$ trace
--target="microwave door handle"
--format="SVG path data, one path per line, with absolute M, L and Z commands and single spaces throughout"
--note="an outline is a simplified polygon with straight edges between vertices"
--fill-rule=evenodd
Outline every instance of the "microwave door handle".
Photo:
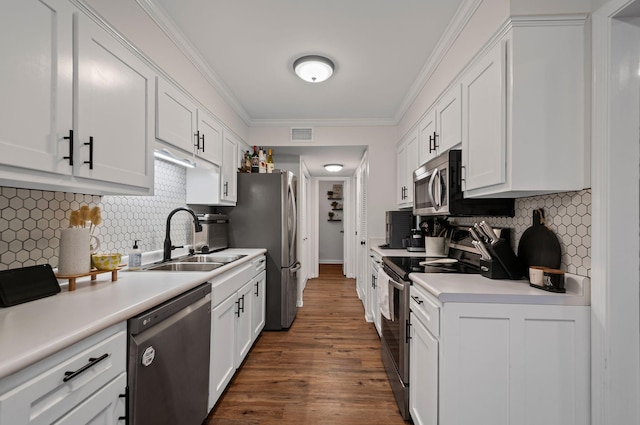
M 439 184 L 437 189 L 435 186 L 436 181 L 440 183 L 440 173 L 439 169 L 435 169 L 433 173 L 429 182 L 428 194 L 433 205 L 436 211 L 440 209 L 442 205 L 441 202 L 441 197 L 440 193 L 435 193 L 440 191 L 440 186 Z

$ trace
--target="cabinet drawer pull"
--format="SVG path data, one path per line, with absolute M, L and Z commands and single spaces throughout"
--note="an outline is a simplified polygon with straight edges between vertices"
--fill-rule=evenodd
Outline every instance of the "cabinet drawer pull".
M 89 159 L 88 161 L 84 161 L 85 164 L 89 164 L 89 169 L 92 170 L 93 168 L 93 136 L 90 136 L 89 138 L 89 142 L 83 144 L 89 146 Z
M 203 154 L 205 151 L 205 137 L 204 132 L 201 137 L 202 145 L 202 149 L 201 147 Z
M 255 293 L 256 297 L 260 296 L 259 295 L 259 282 L 256 282 L 255 285 L 256 290 Z
M 241 312 L 244 313 L 245 311 L 245 295 L 242 295 L 241 300 Z
M 101 356 L 97 358 L 89 358 L 89 363 L 88 363 L 79 369 L 75 371 L 68 371 L 64 372 L 65 377 L 63 378 L 63 382 L 67 382 L 79 375 L 88 369 L 92 367 L 109 356 L 110 355 L 106 353 Z
M 435 152 L 439 146 L 438 145 L 436 139 L 437 141 L 438 136 L 436 132 L 434 131 L 432 136 L 429 137 L 429 153 L 433 152 L 431 151 Z
M 413 296 L 411 296 L 412 299 L 419 304 L 423 304 L 423 300 L 421 300 L 417 297 Z
M 194 145 L 197 151 L 201 150 L 200 149 L 200 133 L 198 130 L 194 135 L 196 139 L 195 143 Z
M 73 136 L 74 132 L 71 128 L 69 131 L 69 136 L 66 136 L 62 138 L 65 140 L 69 140 L 69 154 L 68 156 L 64 156 L 63 159 L 68 159 L 69 161 L 69 165 L 73 167 L 73 149 L 74 143 Z
M 237 317 L 240 317 L 240 299 L 237 299 L 235 303 L 237 307 L 236 314 Z

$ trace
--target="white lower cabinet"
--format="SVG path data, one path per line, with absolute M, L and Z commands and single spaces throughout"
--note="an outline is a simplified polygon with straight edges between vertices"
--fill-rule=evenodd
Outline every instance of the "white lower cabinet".
M 441 303 L 426 291 L 414 284 L 411 288 L 410 393 L 410 410 L 414 423 L 447 425 L 488 424 L 496 425 L 525 424 L 576 425 L 590 423 L 590 306 L 533 305 L 529 304 Z
M 213 407 L 221 395 L 246 356 L 264 326 L 265 316 L 265 302 L 264 291 L 266 287 L 265 256 L 259 256 L 250 263 L 215 278 L 212 282 L 212 302 L 211 351 L 209 401 L 208 409 Z M 255 294 L 258 287 L 258 295 Z
M 31 424 L 112 424 L 125 423 L 118 419 L 125 416 L 126 368 L 126 352 L 127 342 L 126 323 L 122 322 L 83 340 L 15 374 L 0 380 L 0 424 L 22 425 Z

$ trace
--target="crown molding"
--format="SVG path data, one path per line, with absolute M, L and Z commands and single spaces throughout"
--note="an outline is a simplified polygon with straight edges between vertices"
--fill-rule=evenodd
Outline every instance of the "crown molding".
M 398 125 L 396 121 L 390 118 L 370 119 L 365 118 L 355 119 L 348 119 L 290 119 L 286 120 L 272 119 L 255 119 L 251 121 L 251 127 L 374 127 L 393 126 Z
M 394 120 L 396 124 L 400 122 L 403 117 L 434 73 L 475 12 L 483 0 L 464 0 L 459 7 L 452 20 L 447 27 L 430 56 L 406 95 L 395 115 Z
M 173 42 L 185 55 L 188 59 L 205 78 L 221 95 L 224 99 L 247 125 L 250 126 L 252 121 L 250 116 L 244 108 L 238 101 L 226 85 L 211 68 L 198 51 L 170 17 L 165 12 L 161 7 L 157 6 L 154 0 L 135 0 L 147 14 Z

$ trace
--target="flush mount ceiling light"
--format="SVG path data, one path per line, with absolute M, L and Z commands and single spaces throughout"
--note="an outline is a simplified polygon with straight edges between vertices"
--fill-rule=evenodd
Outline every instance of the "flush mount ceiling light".
M 187 168 L 195 168 L 196 164 L 191 160 L 178 158 L 171 153 L 171 152 L 166 149 L 155 149 L 154 152 L 154 157 L 170 162 L 174 163 Z
M 343 167 L 343 165 L 341 164 L 325 164 L 324 167 L 327 171 L 332 172 L 336 172 L 340 171 Z
M 332 76 L 334 69 L 334 63 L 329 59 L 325 57 L 316 55 L 309 55 L 298 58 L 294 61 L 293 66 L 294 71 L 302 80 L 313 83 L 318 83 L 326 80 Z

